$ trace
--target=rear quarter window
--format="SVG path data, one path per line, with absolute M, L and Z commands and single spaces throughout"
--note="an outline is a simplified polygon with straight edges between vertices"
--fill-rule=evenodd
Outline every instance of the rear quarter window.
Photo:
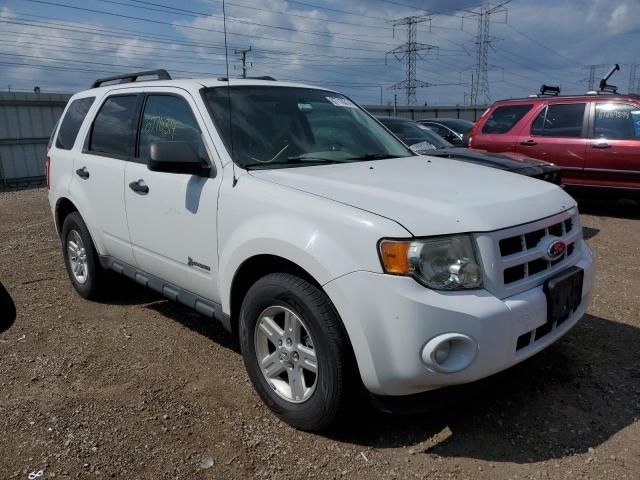
M 96 97 L 87 97 L 79 99 L 73 101 L 67 110 L 60 127 L 56 142 L 56 147 L 60 149 L 69 150 L 73 147 L 80 128 L 87 114 Z
M 518 105 L 498 106 L 491 114 L 482 128 L 482 133 L 491 134 L 501 134 L 509 132 L 532 108 L 533 104 L 522 104 Z

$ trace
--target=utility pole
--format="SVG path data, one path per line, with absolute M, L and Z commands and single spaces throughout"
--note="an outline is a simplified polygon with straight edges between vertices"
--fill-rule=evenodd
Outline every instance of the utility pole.
M 237 50 L 234 51 L 236 55 L 240 55 L 240 59 L 242 63 L 242 78 L 246 78 L 247 76 L 246 74 L 248 69 L 247 64 L 247 54 L 252 51 L 252 47 L 251 46 L 247 49 L 243 49 Z M 252 62 L 250 62 L 248 67 L 253 67 Z
M 474 105 L 491 103 L 488 73 L 489 61 L 489 51 L 491 43 L 494 39 L 490 35 L 491 16 L 500 13 L 504 13 L 506 22 L 507 9 L 504 6 L 512 0 L 506 0 L 497 5 L 490 5 L 482 6 L 474 10 L 464 10 L 471 16 L 477 18 L 477 30 L 476 37 L 474 41 L 476 61 L 475 64 L 475 77 L 472 81 L 470 96 L 470 104 Z
M 416 42 L 417 25 L 424 22 L 431 21 L 431 15 L 417 15 L 402 18 L 391 22 L 393 26 L 395 35 L 395 27 L 405 25 L 407 26 L 407 42 L 388 52 L 385 56 L 385 61 L 389 54 L 393 55 L 397 60 L 405 62 L 406 76 L 405 80 L 401 81 L 390 87 L 390 89 L 397 90 L 405 90 L 406 93 L 407 105 L 415 105 L 417 102 L 416 93 L 416 89 L 430 86 L 430 84 L 416 79 L 416 62 L 418 58 L 423 59 L 420 53 L 422 51 L 429 51 L 439 47 Z

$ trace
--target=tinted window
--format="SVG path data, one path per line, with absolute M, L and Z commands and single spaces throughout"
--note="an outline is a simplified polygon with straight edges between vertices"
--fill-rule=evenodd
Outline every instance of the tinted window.
M 85 98 L 74 100 L 69 107 L 63 120 L 57 137 L 56 146 L 58 148 L 68 150 L 72 148 L 80 128 L 90 108 L 94 101 L 95 97 L 88 97 Z
M 139 156 L 144 159 L 148 159 L 151 143 L 172 142 L 185 142 L 191 145 L 201 158 L 207 158 L 206 151 L 201 138 L 201 131 L 187 102 L 183 99 L 175 96 L 163 95 L 152 95 L 147 98 L 144 110 L 140 135 Z
M 543 109 L 533 122 L 531 130 L 532 135 L 555 137 L 580 137 L 582 133 L 585 103 L 577 103 L 575 104 L 556 104 L 550 105 Z
M 525 104 L 523 105 L 514 105 L 497 107 L 492 113 L 482 129 L 482 133 L 495 134 L 500 134 L 505 133 L 512 129 L 520 120 L 534 105 L 529 104 Z
M 595 135 L 597 138 L 620 139 L 640 139 L 640 107 L 625 104 L 605 103 L 599 103 L 596 105 L 595 122 Z
M 134 137 L 134 124 L 136 113 L 136 109 L 137 95 L 128 95 L 111 97 L 106 100 L 96 118 L 93 125 L 89 149 L 91 151 L 117 156 L 128 156 L 131 154 Z

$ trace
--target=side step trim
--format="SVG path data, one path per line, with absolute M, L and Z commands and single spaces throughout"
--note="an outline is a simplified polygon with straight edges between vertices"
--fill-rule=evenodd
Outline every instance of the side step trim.
M 102 267 L 123 275 L 133 280 L 137 283 L 143 286 L 151 289 L 161 294 L 170 300 L 183 304 L 193 309 L 204 316 L 220 321 L 227 331 L 231 332 L 231 322 L 230 316 L 224 313 L 220 304 L 215 303 L 200 296 L 183 289 L 161 279 L 140 270 L 133 266 L 109 256 L 100 256 L 100 262 Z

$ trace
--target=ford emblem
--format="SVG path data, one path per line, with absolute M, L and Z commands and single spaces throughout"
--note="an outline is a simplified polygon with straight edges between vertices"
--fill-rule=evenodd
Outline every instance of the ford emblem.
M 550 244 L 547 250 L 547 255 L 548 259 L 552 261 L 557 259 L 561 257 L 565 253 L 566 249 L 566 244 L 560 240 L 556 240 Z

